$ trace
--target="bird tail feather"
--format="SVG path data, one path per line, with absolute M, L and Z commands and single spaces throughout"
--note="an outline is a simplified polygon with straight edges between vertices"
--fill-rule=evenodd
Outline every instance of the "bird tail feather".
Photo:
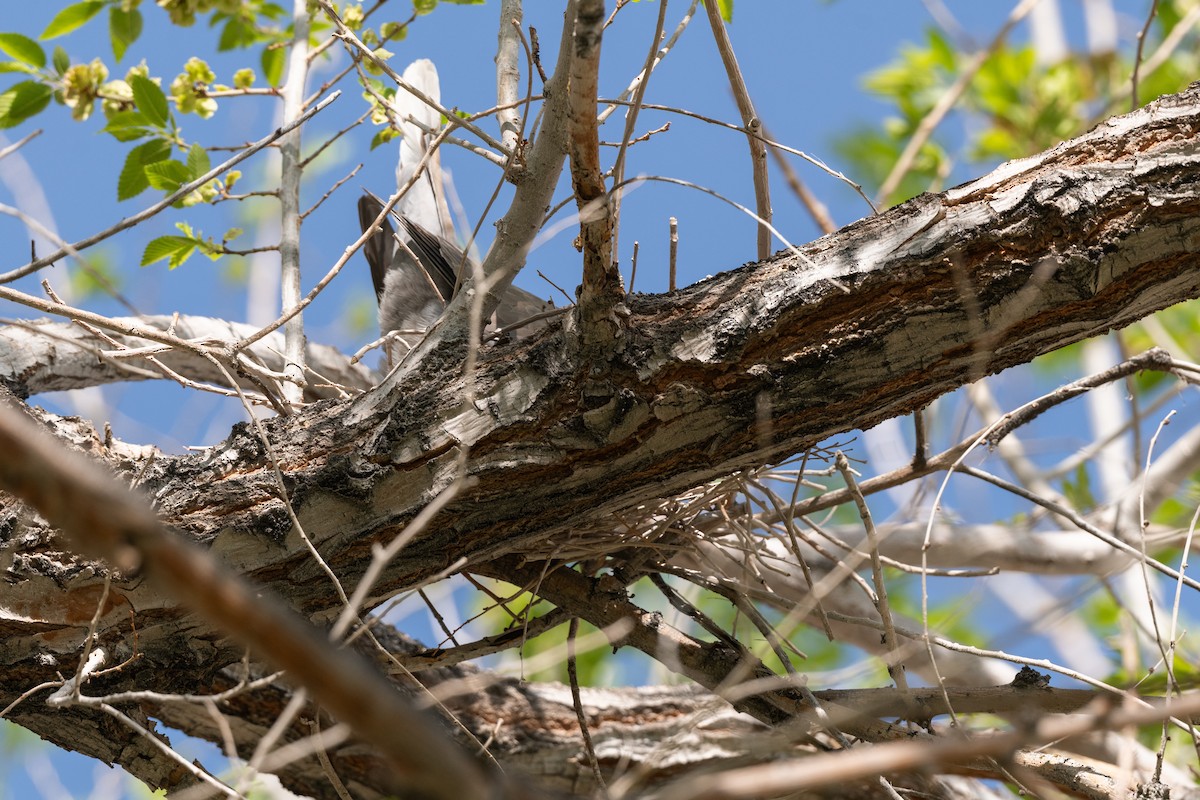
M 441 112 L 402 88 L 398 88 L 393 104 L 401 132 L 397 173 L 397 186 L 402 187 L 412 178 L 425 155 L 434 136 L 441 123 Z M 439 153 L 434 152 L 418 180 L 401 200 L 396 210 L 425 228 L 454 242 L 455 233 L 447 202 Z M 435 65 L 429 59 L 419 59 L 408 66 L 403 73 L 404 81 L 440 105 L 440 83 Z

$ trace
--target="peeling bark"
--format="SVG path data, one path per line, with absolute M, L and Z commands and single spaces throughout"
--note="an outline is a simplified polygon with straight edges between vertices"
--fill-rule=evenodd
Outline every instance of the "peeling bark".
M 917 409 L 954 388 L 1200 294 L 1200 86 L 1195 86 L 1037 156 L 1007 164 L 982 179 L 935 196 L 929 194 L 818 240 L 794 254 L 740 267 L 668 295 L 630 297 L 627 342 L 596 381 L 595 364 L 580 357 L 577 320 L 569 318 L 520 343 L 485 348 L 479 356 L 473 406 L 464 404 L 461 340 L 449 336 L 421 351 L 422 358 L 363 396 L 313 403 L 294 416 L 264 423 L 292 504 L 307 534 L 345 584 L 354 586 L 377 544 L 389 540 L 455 477 L 459 450 L 467 446 L 473 487 L 459 495 L 385 572 L 374 599 L 390 596 L 466 559 L 467 571 L 501 573 L 501 567 L 564 556 L 579 533 L 613 527 L 613 516 L 736 470 L 784 459 L 831 436 Z M 160 519 L 209 548 L 230 566 L 321 624 L 339 610 L 327 578 L 308 556 L 285 511 L 263 443 L 243 424 L 205 453 L 149 458 L 101 439 L 80 422 L 41 414 L 44 424 L 136 482 L 150 495 Z M 5 570 L 2 703 L 72 668 L 101 586 L 102 568 L 70 555 L 35 513 L 0 496 L 0 529 Z M 207 627 L 136 575 L 117 575 L 97 636 L 117 654 L 139 653 L 138 660 L 97 688 L 199 692 L 217 687 L 242 654 L 222 632 Z M 51 712 L 38 693 L 18 706 L 11 718 L 58 743 L 120 762 L 153 784 L 172 785 L 165 767 L 136 743 L 116 748 L 121 733 L 84 739 L 78 728 L 99 722 L 78 711 Z M 744 703 L 762 719 L 781 721 L 797 708 L 757 695 Z M 363 786 L 370 786 L 371 769 L 360 763 Z M 339 758 L 361 758 L 349 744 Z M 486 732 L 485 713 L 471 723 Z

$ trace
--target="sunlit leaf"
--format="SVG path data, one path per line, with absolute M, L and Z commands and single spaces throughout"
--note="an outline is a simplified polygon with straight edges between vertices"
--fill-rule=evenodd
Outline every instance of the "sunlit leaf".
M 21 81 L 0 94 L 0 128 L 12 127 L 44 110 L 52 95 L 52 88 L 34 81 Z
M 274 48 L 265 48 L 262 54 L 261 63 L 264 77 L 271 86 L 277 86 L 281 83 L 285 61 L 285 54 L 282 48 L 276 47 Z
M 88 1 L 73 4 L 63 9 L 57 13 L 39 37 L 44 40 L 64 35 L 80 27 L 86 23 L 102 10 L 104 3 L 99 0 L 86 0 Z
M 152 188 L 170 192 L 174 191 L 184 184 L 192 180 L 191 173 L 186 165 L 181 162 L 173 160 L 165 160 L 146 165 L 145 170 L 146 178 Z
M 149 242 L 144 250 L 140 264 L 143 267 L 164 259 L 169 259 L 169 268 L 173 269 L 186 261 L 194 251 L 197 245 L 195 241 L 189 238 L 178 236 L 169 235 L 155 238 Z
M 148 165 L 163 161 L 170 156 L 171 148 L 168 142 L 156 139 L 133 148 L 127 156 L 118 179 L 118 200 L 130 199 L 151 187 L 144 168 Z
M 128 49 L 140 36 L 143 26 L 143 19 L 140 11 L 136 8 L 126 11 L 118 6 L 112 6 L 109 13 L 109 26 L 110 40 L 115 59 L 120 61 Z
M 153 126 L 166 127 L 169 117 L 169 108 L 167 99 L 161 88 L 151 80 L 141 75 L 130 75 L 129 81 L 138 110 L 144 114 Z
M 44 50 L 36 41 L 18 33 L 0 33 L 0 50 L 20 62 L 39 69 L 44 67 L 46 63 L 46 56 Z
M 211 165 L 209 156 L 206 150 L 198 143 L 193 143 L 188 152 L 187 157 L 187 166 L 193 180 L 203 175 L 211 170 Z

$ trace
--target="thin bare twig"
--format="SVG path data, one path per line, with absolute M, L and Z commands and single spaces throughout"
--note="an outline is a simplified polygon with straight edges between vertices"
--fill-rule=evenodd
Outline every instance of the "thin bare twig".
M 9 283 L 57 261 L 73 251 L 80 251 L 109 238 L 117 233 L 128 229 L 172 206 L 175 202 L 221 175 L 247 158 L 275 142 L 310 119 L 339 97 L 342 92 L 336 91 L 296 119 L 284 125 L 196 179 L 182 186 L 164 199 L 100 232 L 74 243 L 68 248 L 62 248 L 46 257 L 36 259 L 25 265 L 0 275 L 0 284 Z
M 747 136 L 751 156 L 757 215 L 760 221 L 757 234 L 757 246 L 758 260 L 764 260 L 770 256 L 772 210 L 769 189 L 766 148 L 759 137 L 762 125 L 755 110 L 742 72 L 739 66 L 724 22 L 721 18 L 717 2 L 705 2 L 704 7 L 742 119 L 743 125 L 751 135 Z
M 875 205 L 884 206 L 906 176 L 920 151 L 937 127 L 957 102 L 986 61 L 1000 48 L 1013 28 L 1032 10 L 1039 0 L 1022 0 L 1011 13 L 988 45 L 976 52 L 962 68 L 955 82 L 943 93 L 934 106 L 918 125 L 911 138 L 877 192 Z

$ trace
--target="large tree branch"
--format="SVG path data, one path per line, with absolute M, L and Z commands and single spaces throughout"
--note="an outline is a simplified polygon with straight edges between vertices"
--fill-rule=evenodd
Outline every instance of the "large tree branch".
M 121 346 L 117 347 L 77 324 L 42 320 L 21 321 L 0 327 L 0 382 L 21 398 L 45 392 L 70 390 L 116 382 L 169 378 L 163 371 L 147 361 L 148 355 L 185 378 L 228 388 L 228 373 L 194 350 L 174 349 L 147 339 L 114 332 L 106 335 Z M 308 343 L 304 362 L 312 373 L 304 394 L 309 401 L 341 396 L 372 387 L 375 381 L 371 371 L 330 346 Z M 181 339 L 228 346 L 257 331 L 256 326 L 205 317 L 161 315 L 113 319 L 117 325 L 133 330 L 169 331 Z M 284 372 L 284 335 L 275 332 L 243 351 L 263 369 L 257 381 L 238 375 L 241 388 L 254 391 Z
M 551 328 L 522 343 L 483 349 L 474 377 L 476 402 L 466 404 L 460 354 L 435 346 L 380 388 L 352 400 L 326 401 L 265 425 L 270 449 L 245 425 L 205 453 L 156 459 L 135 472 L 165 522 L 213 549 L 224 561 L 316 620 L 340 611 L 327 577 L 303 548 L 284 503 L 290 503 L 308 536 L 345 584 L 358 580 L 376 544 L 391 538 L 461 472 L 460 450 L 470 448 L 466 469 L 474 481 L 392 562 L 375 589 L 376 600 L 461 563 L 482 572 L 489 562 L 550 558 L 572 537 L 613 527 L 612 515 L 741 468 L 783 458 L 835 434 L 913 410 L 968 381 L 1133 320 L 1199 293 L 1200 190 L 1196 132 L 1200 127 L 1200 87 L 1193 87 L 1031 159 L 1007 164 L 983 179 L 937 196 L 925 196 L 817 241 L 794 255 L 742 267 L 666 296 L 633 296 L 627 345 L 596 381 L 596 364 L 581 360 L 572 328 Z M 60 562 L 51 582 L 42 571 L 59 544 L 43 523 L 11 503 L 0 507 L 0 531 L 7 539 L 9 608 L 23 609 L 4 618 L 7 643 L 25 656 L 75 653 L 94 608 L 98 578 L 87 564 Z M 197 684 L 241 655 L 234 645 L 145 581 L 117 580 L 97 634 L 125 641 L 131 612 L 144 648 L 144 665 L 123 677 L 151 682 L 180 675 L 181 658 L 169 642 L 187 642 L 187 680 Z M 766 719 L 788 710 L 792 697 L 750 701 Z M 29 681 L 54 670 L 30 659 Z M 276 464 L 288 488 L 284 499 L 274 480 Z

